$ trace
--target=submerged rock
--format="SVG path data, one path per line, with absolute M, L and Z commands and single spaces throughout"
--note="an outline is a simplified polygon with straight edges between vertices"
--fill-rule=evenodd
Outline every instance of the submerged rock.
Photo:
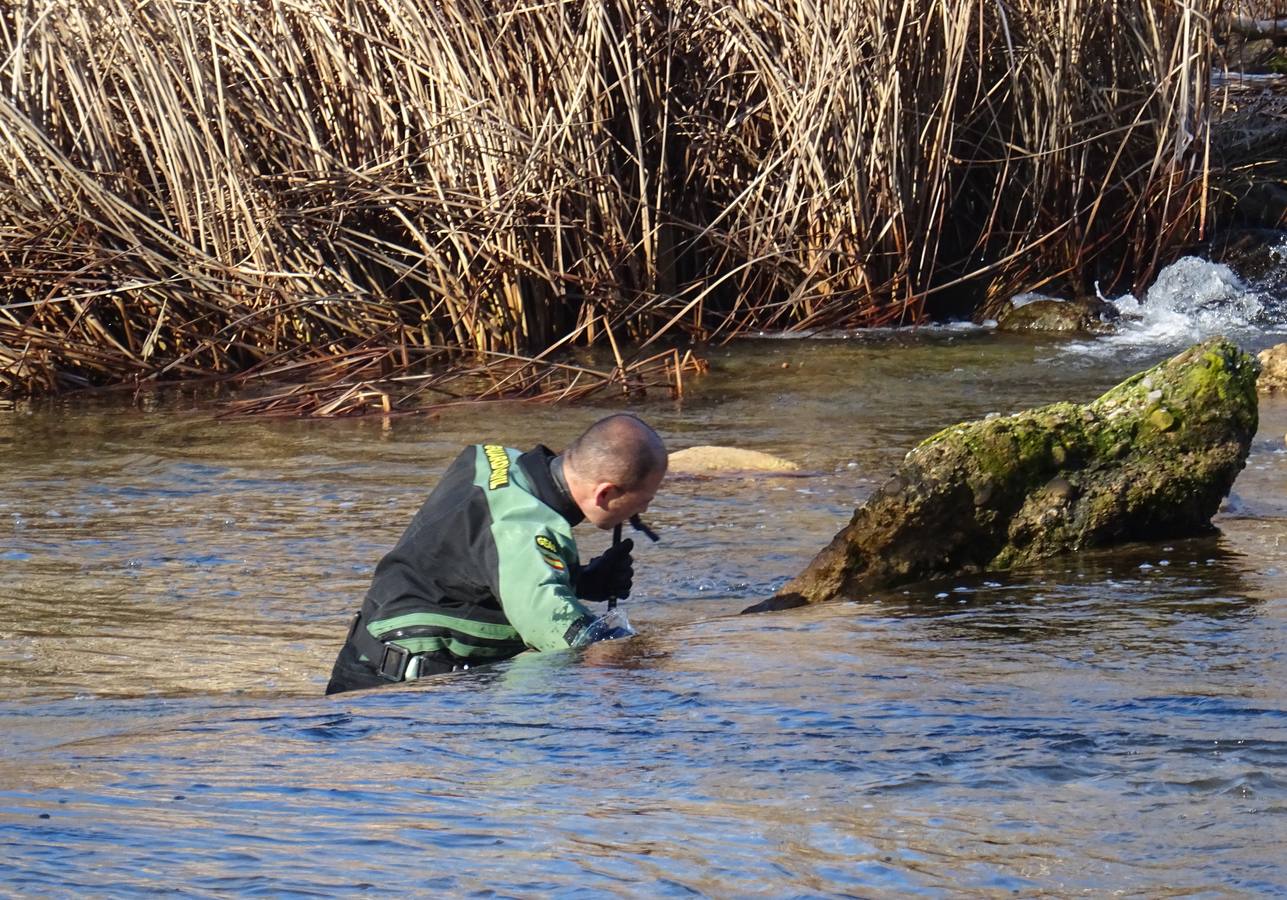
M 911 450 L 892 478 L 872 496 L 807 568 L 773 597 L 745 611 L 756 612 L 860 595 L 869 591 L 939 576 L 1002 569 L 1065 552 L 1133 541 L 1177 538 L 1211 531 L 1210 520 L 1244 465 L 1258 422 L 1256 361 L 1224 338 L 1214 338 L 1127 380 L 1089 404 L 1059 403 L 1005 417 L 952 425 Z
M 763 452 L 723 446 L 701 445 L 674 452 L 669 455 L 668 473 L 673 474 L 704 475 L 719 474 L 730 474 L 750 472 L 790 473 L 799 471 L 799 466 L 794 462 Z
M 1111 304 L 1094 297 L 1087 297 L 1068 301 L 1051 298 L 1036 299 L 1017 306 L 1011 305 L 998 314 L 996 327 L 1000 331 L 1076 332 L 1101 334 L 1114 332 L 1113 322 L 1119 315 L 1117 309 Z

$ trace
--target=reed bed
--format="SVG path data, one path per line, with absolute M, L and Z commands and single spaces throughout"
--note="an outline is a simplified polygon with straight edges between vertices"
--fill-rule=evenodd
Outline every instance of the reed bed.
M 656 367 L 662 347 L 765 329 L 807 330 L 915 323 L 933 315 L 982 313 L 1014 292 L 1056 283 L 1075 293 L 1142 282 L 1206 225 L 1207 91 L 1216 0 L 834 0 L 671 0 L 667 2 L 468 0 L 17 0 L 0 9 L 0 391 L 34 395 L 93 385 L 210 378 L 296 381 L 290 400 L 247 402 L 245 409 L 309 414 L 423 408 L 436 390 L 464 391 L 481 376 L 533 397 L 574 397 L 598 375 L 596 391 L 678 377 L 683 360 Z M 611 341 L 628 348 L 611 371 L 589 370 L 572 386 L 563 350 Z

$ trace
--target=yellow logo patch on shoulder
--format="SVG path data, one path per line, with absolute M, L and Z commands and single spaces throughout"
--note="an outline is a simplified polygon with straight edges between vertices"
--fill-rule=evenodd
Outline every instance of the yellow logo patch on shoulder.
M 566 567 L 560 556 L 558 546 L 548 537 L 544 535 L 536 535 L 535 542 L 542 559 L 552 568 L 558 571 L 564 571 Z
M 483 445 L 483 451 L 490 470 L 488 485 L 489 490 L 496 490 L 509 484 L 510 459 L 503 446 L 495 445 Z

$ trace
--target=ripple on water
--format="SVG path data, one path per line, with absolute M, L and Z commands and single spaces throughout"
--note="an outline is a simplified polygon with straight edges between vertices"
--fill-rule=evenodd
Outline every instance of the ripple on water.
M 728 444 L 730 423 L 821 474 L 780 486 L 766 479 L 676 482 L 649 514 L 663 541 L 637 549 L 637 590 L 627 605 L 640 637 L 571 654 L 528 655 L 494 668 L 390 690 L 322 698 L 326 672 L 376 559 L 391 544 L 458 443 L 497 428 L 494 412 L 391 425 L 217 424 L 149 429 L 141 421 L 46 421 L 11 444 L 0 567 L 0 797 L 0 878 L 14 892 L 131 896 L 161 887 L 181 894 L 341 894 L 372 890 L 410 894 L 825 896 L 1287 893 L 1281 849 L 1287 832 L 1287 596 L 1281 439 L 1287 412 L 1262 405 L 1266 429 L 1238 486 L 1247 499 L 1214 538 L 1077 556 L 1012 573 L 919 586 L 764 617 L 732 615 L 798 571 L 917 439 L 954 420 L 1058 399 L 1090 399 L 1135 366 L 1110 360 L 1051 368 L 1048 342 L 982 334 L 939 338 L 927 352 L 906 334 L 876 343 L 779 342 L 728 360 L 738 377 L 716 370 L 686 405 L 646 410 L 672 437 Z M 578 413 L 522 407 L 505 416 L 506 439 L 562 441 L 579 427 Z M 583 528 L 587 556 L 610 538 Z M 112 450 L 75 442 L 83 431 Z

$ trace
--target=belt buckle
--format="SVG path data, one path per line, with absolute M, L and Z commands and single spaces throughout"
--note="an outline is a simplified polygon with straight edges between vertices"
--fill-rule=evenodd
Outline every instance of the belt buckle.
M 403 680 L 408 662 L 412 654 L 407 649 L 387 642 L 384 646 L 384 652 L 378 670 L 380 677 L 390 682 L 399 682 Z

